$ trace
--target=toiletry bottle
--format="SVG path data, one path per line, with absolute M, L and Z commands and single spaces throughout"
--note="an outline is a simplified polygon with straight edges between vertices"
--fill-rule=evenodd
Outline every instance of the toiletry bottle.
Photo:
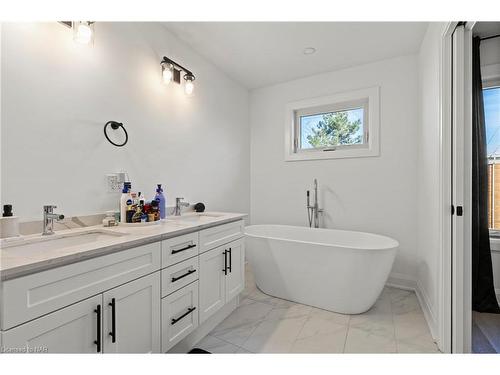
M 125 181 L 124 185 L 120 199 L 120 222 L 126 222 L 127 201 L 129 197 L 130 192 L 129 189 L 129 183 Z
M 136 210 L 132 217 L 132 222 L 135 223 L 141 223 L 142 213 L 140 209 L 138 205 L 136 208 Z
M 163 189 L 161 188 L 161 184 L 158 184 L 157 186 L 155 199 L 159 202 L 160 219 L 165 219 L 166 217 L 166 200 L 164 195 L 163 194 Z
M 154 198 L 151 202 L 151 212 L 154 218 L 153 221 L 155 221 L 160 220 L 159 205 L 159 201 L 155 199 Z

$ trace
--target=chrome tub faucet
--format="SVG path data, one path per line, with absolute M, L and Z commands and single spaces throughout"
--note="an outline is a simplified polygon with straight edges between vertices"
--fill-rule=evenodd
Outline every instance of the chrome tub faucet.
M 307 190 L 307 203 L 308 219 L 309 227 L 312 227 L 314 224 L 314 228 L 319 228 L 320 219 L 319 215 L 325 211 L 319 207 L 318 198 L 318 184 L 317 179 L 314 179 L 314 202 L 311 206 L 310 201 L 310 192 L 311 191 Z

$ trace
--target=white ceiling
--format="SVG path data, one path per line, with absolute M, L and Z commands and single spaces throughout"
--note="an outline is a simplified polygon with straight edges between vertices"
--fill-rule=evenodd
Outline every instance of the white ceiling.
M 169 22 L 164 24 L 169 30 L 199 53 L 218 67 L 232 78 L 250 89 L 266 86 L 303 77 L 398 56 L 417 53 L 427 28 L 427 23 L 422 22 L 256 22 Z M 316 53 L 304 56 L 303 51 L 307 47 L 315 47 Z

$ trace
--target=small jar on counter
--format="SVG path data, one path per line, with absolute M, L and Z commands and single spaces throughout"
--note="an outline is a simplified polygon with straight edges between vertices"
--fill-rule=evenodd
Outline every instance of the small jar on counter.
M 107 211 L 106 213 L 106 217 L 104 218 L 102 222 L 104 227 L 109 227 L 117 225 L 117 223 L 114 211 Z

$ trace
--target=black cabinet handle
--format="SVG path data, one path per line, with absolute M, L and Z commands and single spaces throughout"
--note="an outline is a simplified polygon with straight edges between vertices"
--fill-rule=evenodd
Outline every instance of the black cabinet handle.
M 175 254 L 183 251 L 188 250 L 192 248 L 196 247 L 196 244 L 192 244 L 190 245 L 189 245 L 183 248 L 177 250 L 173 250 L 172 249 L 171 254 Z
M 227 275 L 228 266 L 227 265 L 227 250 L 224 250 L 223 254 L 224 256 L 224 269 L 222 270 L 224 273 L 224 275 Z
M 97 340 L 94 341 L 94 343 L 97 347 L 97 352 L 101 352 L 101 306 L 99 303 L 94 311 L 97 315 L 97 328 L 96 332 L 97 336 Z
M 229 264 L 228 269 L 231 274 L 232 272 L 232 250 L 230 247 L 228 251 L 229 255 Z
M 188 310 L 183 314 L 180 317 L 176 318 L 172 318 L 171 321 L 171 325 L 173 325 L 175 324 L 191 313 L 197 308 L 195 307 L 190 307 L 192 308 L 188 308 Z
M 111 326 L 112 324 L 111 332 L 109 332 L 109 334 L 112 338 L 112 343 L 115 343 L 116 341 L 116 305 L 115 298 L 112 298 L 111 303 L 107 304 L 112 307 L 111 308 L 112 317 L 112 321 Z
M 180 276 L 176 277 L 172 277 L 171 281 L 174 282 L 175 282 L 187 276 L 188 276 L 193 273 L 196 272 L 196 269 L 191 269 L 193 270 L 190 270 L 184 274 Z

